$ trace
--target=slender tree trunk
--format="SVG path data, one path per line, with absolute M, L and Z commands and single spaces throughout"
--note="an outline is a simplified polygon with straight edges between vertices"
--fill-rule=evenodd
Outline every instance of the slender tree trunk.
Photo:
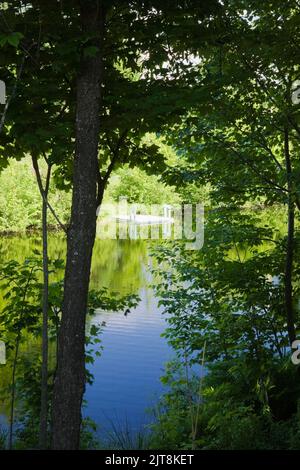
M 42 333 L 42 359 L 41 382 L 41 403 L 39 429 L 39 448 L 43 449 L 47 449 L 48 419 L 48 332 L 49 284 L 49 273 L 48 250 L 48 223 L 47 219 L 48 213 L 48 204 L 47 202 L 50 183 L 51 171 L 51 167 L 49 164 L 44 188 L 43 185 L 36 156 L 33 156 L 32 159 L 38 185 L 42 199 L 42 228 L 43 250 L 43 310 Z
M 47 215 L 47 203 L 45 199 L 43 199 L 42 214 L 43 247 L 43 315 L 42 338 L 42 369 L 41 392 L 41 408 L 40 413 L 39 436 L 39 446 L 42 450 L 47 448 L 47 436 L 48 414 L 48 308 L 49 286 L 49 277 L 48 254 L 48 238 Z M 48 190 L 44 192 L 47 199 Z
M 52 424 L 52 448 L 57 449 L 78 449 L 80 439 L 81 415 L 82 400 L 85 387 L 85 325 L 92 253 L 96 230 L 97 188 L 99 131 L 100 121 L 100 104 L 102 69 L 101 51 L 101 37 L 103 30 L 103 9 L 100 1 L 85 0 L 81 2 L 81 9 L 80 13 L 83 32 L 95 37 L 90 43 L 98 48 L 96 54 L 92 56 L 82 55 L 77 81 L 76 143 L 74 166 L 72 211 L 67 243 L 67 261 L 65 275 L 63 310 L 58 342 L 58 360 L 54 388 Z
M 293 299 L 292 277 L 293 271 L 294 243 L 294 222 L 295 214 L 294 216 L 295 206 L 293 193 L 292 176 L 292 172 L 289 145 L 289 135 L 288 128 L 285 128 L 284 135 L 285 160 L 288 188 L 288 218 L 286 255 L 285 268 L 285 301 L 286 311 L 287 327 L 290 344 L 292 344 L 296 337 L 294 320 Z

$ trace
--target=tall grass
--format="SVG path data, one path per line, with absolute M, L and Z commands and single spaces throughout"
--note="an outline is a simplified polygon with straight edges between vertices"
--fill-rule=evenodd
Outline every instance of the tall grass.
M 127 417 L 124 423 L 117 422 L 113 420 L 109 419 L 110 429 L 106 431 L 106 434 L 103 443 L 106 449 L 119 450 L 143 450 L 149 448 L 149 434 L 146 428 L 142 428 L 134 433 L 127 419 Z

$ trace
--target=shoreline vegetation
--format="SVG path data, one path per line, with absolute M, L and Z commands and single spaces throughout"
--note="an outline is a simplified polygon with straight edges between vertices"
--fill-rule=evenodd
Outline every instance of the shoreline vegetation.
M 175 188 L 166 185 L 153 176 L 148 175 L 140 170 L 134 170 L 125 167 L 116 174 L 108 188 L 104 203 L 118 203 L 124 196 L 129 203 L 139 203 L 147 205 L 156 204 L 170 204 L 199 203 L 204 204 L 205 209 L 212 213 L 220 211 L 284 211 L 284 205 L 279 203 L 255 202 L 248 201 L 242 206 L 219 205 L 218 207 L 210 207 L 211 203 L 208 188 L 198 189 L 198 199 L 192 195 L 192 202 L 186 201 L 186 189 L 181 192 L 176 192 Z M 22 161 L 12 161 L 0 174 L 0 236 L 13 236 L 25 234 L 40 234 L 42 230 L 40 222 L 40 198 L 32 166 L 30 156 Z M 50 201 L 55 212 L 64 226 L 68 228 L 71 199 L 71 194 L 63 190 L 59 190 L 54 186 L 50 192 Z M 49 233 L 63 233 L 62 229 L 49 212 L 50 221 L 47 225 Z M 140 179 L 139 185 L 133 188 L 136 178 Z M 13 194 L 13 199 L 9 199 L 9 194 Z M 57 196 L 52 201 L 51 194 Z
M 24 233 L 38 233 L 42 231 L 40 220 L 40 196 L 33 171 L 30 156 L 20 162 L 12 161 L 0 174 L 0 235 L 16 235 Z M 137 202 L 146 204 L 173 203 L 179 203 L 181 198 L 172 187 L 166 185 L 157 177 L 149 175 L 138 169 L 125 168 L 119 170 L 108 187 L 104 202 L 111 203 L 119 201 L 121 197 L 126 197 L 129 203 Z M 49 200 L 58 218 L 64 226 L 68 227 L 71 204 L 71 193 L 64 190 L 59 190 L 54 183 L 54 187 L 50 187 Z M 49 216 L 48 231 L 63 231 L 49 210 Z M 139 184 L 132 183 L 139 178 Z

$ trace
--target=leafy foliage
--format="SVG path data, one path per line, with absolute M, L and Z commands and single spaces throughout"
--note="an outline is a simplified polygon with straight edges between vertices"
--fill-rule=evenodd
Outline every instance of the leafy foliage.
M 115 201 L 119 201 L 121 197 L 127 197 L 128 203 L 155 204 L 175 204 L 180 202 L 180 199 L 172 187 L 165 185 L 160 178 L 154 175 L 148 175 L 143 171 L 137 168 L 131 169 L 127 167 L 124 167 L 117 172 L 108 188 L 108 197 L 111 197 Z

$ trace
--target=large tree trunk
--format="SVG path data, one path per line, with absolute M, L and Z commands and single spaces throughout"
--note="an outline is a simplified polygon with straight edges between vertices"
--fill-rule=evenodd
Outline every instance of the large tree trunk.
M 285 160 L 287 178 L 288 188 L 288 218 L 286 255 L 285 270 L 285 298 L 286 314 L 288 335 L 290 344 L 296 339 L 296 334 L 294 321 L 293 298 L 292 278 L 293 270 L 294 244 L 294 220 L 295 216 L 294 214 L 295 206 L 292 181 L 292 171 L 289 146 L 289 135 L 288 128 L 286 128 L 284 134 Z
M 57 449 L 75 449 L 79 447 L 81 419 L 81 407 L 85 384 L 85 325 L 92 253 L 96 229 L 98 148 L 99 138 L 100 102 L 102 71 L 102 53 L 103 9 L 100 1 L 86 0 L 81 2 L 80 12 L 83 32 L 95 37 L 87 45 L 95 45 L 99 48 L 95 55 L 82 55 L 77 81 L 76 143 L 74 167 L 72 211 L 67 243 L 67 261 L 65 275 L 63 310 L 61 325 L 59 334 L 57 371 L 54 386 L 52 434 L 52 448 Z

